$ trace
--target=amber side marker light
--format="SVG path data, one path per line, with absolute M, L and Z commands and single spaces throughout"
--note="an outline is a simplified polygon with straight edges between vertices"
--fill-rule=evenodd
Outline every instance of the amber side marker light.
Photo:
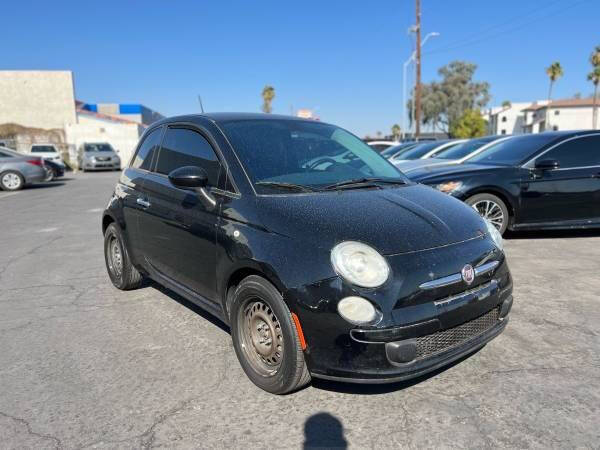
M 302 328 L 301 327 L 300 322 L 298 317 L 295 313 L 291 313 L 293 319 L 296 327 L 302 350 L 305 350 L 307 346 L 306 343 Z

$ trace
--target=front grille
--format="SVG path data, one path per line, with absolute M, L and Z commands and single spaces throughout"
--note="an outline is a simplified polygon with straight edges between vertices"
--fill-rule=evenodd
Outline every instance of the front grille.
M 110 161 L 111 159 L 111 157 L 96 157 L 96 160 L 99 161 Z
M 497 324 L 499 317 L 500 307 L 497 307 L 479 317 L 452 328 L 417 338 L 417 350 L 416 359 L 423 359 L 451 349 L 460 345 L 484 333 Z

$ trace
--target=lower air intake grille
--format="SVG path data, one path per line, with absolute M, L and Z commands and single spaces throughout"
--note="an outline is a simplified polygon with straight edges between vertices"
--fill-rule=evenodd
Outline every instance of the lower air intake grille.
M 469 321 L 455 327 L 417 338 L 417 352 L 416 359 L 423 359 L 451 349 L 482 334 L 498 323 L 500 307 L 496 307 L 478 318 Z

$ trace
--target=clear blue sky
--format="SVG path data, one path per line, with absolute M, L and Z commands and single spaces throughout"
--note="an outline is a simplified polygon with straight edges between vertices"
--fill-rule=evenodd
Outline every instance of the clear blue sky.
M 142 103 L 168 116 L 199 111 L 196 95 L 201 93 L 207 111 L 258 111 L 261 104 L 260 92 L 266 83 L 275 86 L 274 112 L 287 114 L 292 107 L 315 108 L 323 120 L 339 124 L 362 136 L 379 130 L 387 134 L 392 124 L 401 120 L 402 65 L 413 49 L 406 29 L 414 22 L 414 1 L 305 1 L 301 2 L 263 1 L 100 1 L 26 2 L 4 1 L 0 55 L 0 69 L 69 69 L 75 73 L 76 98 L 89 102 Z M 492 103 L 541 99 L 547 97 L 548 81 L 543 69 L 556 59 L 562 63 L 566 75 L 555 85 L 556 98 L 592 93 L 592 85 L 584 79 L 589 69 L 588 57 L 594 45 L 600 45 L 598 23 L 600 4 L 599 0 L 506 0 L 499 2 L 456 0 L 422 0 L 422 32 L 440 32 L 424 48 L 423 81 L 435 79 L 437 68 L 457 58 L 478 64 L 477 78 L 491 83 Z

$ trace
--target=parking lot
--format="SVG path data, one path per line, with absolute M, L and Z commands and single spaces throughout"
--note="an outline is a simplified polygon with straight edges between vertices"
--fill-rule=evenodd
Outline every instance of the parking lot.
M 349 446 L 355 448 L 410 447 L 598 447 L 600 436 L 600 232 L 529 233 L 509 236 L 505 243 L 514 282 L 514 309 L 506 332 L 475 354 L 430 376 L 409 383 L 370 386 L 319 382 L 288 396 L 275 396 L 262 391 L 250 382 L 238 364 L 226 326 L 173 293 L 151 283 L 136 291 L 120 292 L 111 285 L 104 267 L 100 215 L 119 174 L 115 173 L 67 174 L 66 180 L 13 193 L 0 192 L 0 448 L 27 448 L 254 447 Z

